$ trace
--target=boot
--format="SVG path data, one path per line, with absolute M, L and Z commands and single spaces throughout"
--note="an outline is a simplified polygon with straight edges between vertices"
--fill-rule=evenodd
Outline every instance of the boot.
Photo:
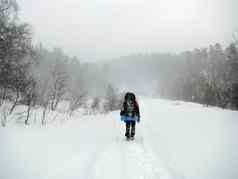
M 131 135 L 130 136 L 132 140 L 134 140 L 135 132 L 135 123 L 134 121 L 131 125 Z
M 130 138 L 130 123 L 126 123 L 126 131 L 125 136 L 128 138 L 126 139 Z

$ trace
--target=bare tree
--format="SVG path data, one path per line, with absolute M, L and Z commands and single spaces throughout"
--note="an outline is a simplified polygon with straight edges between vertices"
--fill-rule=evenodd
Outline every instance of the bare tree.
M 52 83 L 53 88 L 52 91 L 51 106 L 51 110 L 55 110 L 58 104 L 66 92 L 67 88 L 66 89 L 67 85 L 68 77 L 66 66 L 67 68 L 66 61 L 65 63 L 66 58 L 63 53 L 61 49 L 55 49 L 53 53 L 53 58 L 55 58 L 54 64 L 52 65 L 52 69 L 51 73 L 52 77 Z
M 87 96 L 87 93 L 85 92 L 81 93 L 82 94 L 78 93 L 78 94 L 75 93 L 71 96 L 70 101 L 69 110 L 70 116 L 72 115 L 74 111 L 83 105 Z
M 95 113 L 98 111 L 99 111 L 100 105 L 100 98 L 98 97 L 94 97 L 91 104 L 91 108 L 94 114 Z
M 1 117 L 0 115 L 1 119 L 1 126 L 4 127 L 5 127 L 7 123 L 8 112 L 8 108 L 5 104 L 3 107 L 2 105 Z
M 15 0 L 1 0 L 0 3 L 0 90 L 1 94 L 0 99 L 0 103 L 6 99 L 7 95 L 14 98 L 14 104 L 10 112 L 12 112 L 16 105 L 20 97 L 20 94 L 23 90 L 26 83 L 26 73 L 29 66 L 31 62 L 31 58 L 25 58 L 32 52 L 31 41 L 31 34 L 30 25 L 20 22 L 18 18 L 18 6 Z
M 25 124 L 28 125 L 29 123 L 30 113 L 32 109 L 36 104 L 36 97 L 37 99 L 36 92 L 36 84 L 34 80 L 35 79 L 31 79 L 30 81 L 29 79 L 29 83 L 26 89 L 25 90 L 25 99 L 27 107 L 27 115 L 25 120 Z
M 117 106 L 118 102 L 117 93 L 115 89 L 112 85 L 108 85 L 107 89 L 106 90 L 106 95 L 105 110 L 107 111 L 111 111 L 116 110 L 120 108 L 120 105 L 118 108 L 118 104 Z

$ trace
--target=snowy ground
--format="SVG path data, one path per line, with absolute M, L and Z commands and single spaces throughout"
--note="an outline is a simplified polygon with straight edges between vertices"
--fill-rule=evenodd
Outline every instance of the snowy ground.
M 117 111 L 106 115 L 86 116 L 76 119 L 68 121 L 59 125 L 54 124 L 44 127 L 40 127 L 36 125 L 26 126 L 20 125 L 11 125 L 5 128 L 0 128 L 0 179 L 77 179 L 81 178 L 86 179 L 118 179 L 168 179 L 172 178 L 203 179 L 238 179 L 238 168 L 238 112 L 213 108 L 207 108 L 197 104 L 145 98 L 141 98 L 139 102 L 142 114 L 141 123 L 137 125 L 136 138 L 134 142 L 127 142 L 124 138 L 124 125 L 119 119 L 119 112 Z

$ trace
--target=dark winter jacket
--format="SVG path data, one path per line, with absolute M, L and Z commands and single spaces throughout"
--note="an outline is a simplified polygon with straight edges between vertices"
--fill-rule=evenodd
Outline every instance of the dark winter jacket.
M 121 109 L 120 115 L 122 116 L 125 115 L 123 116 L 133 117 L 138 116 L 136 117 L 140 118 L 139 106 L 136 100 L 132 100 L 134 101 L 124 101 Z

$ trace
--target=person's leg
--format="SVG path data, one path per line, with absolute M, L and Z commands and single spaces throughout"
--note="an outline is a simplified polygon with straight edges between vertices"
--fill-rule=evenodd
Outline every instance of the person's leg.
M 135 126 L 136 122 L 135 121 L 131 121 L 131 137 L 134 137 L 135 133 Z
M 125 135 L 126 137 L 130 137 L 130 122 L 128 121 L 126 121 L 126 131 Z

